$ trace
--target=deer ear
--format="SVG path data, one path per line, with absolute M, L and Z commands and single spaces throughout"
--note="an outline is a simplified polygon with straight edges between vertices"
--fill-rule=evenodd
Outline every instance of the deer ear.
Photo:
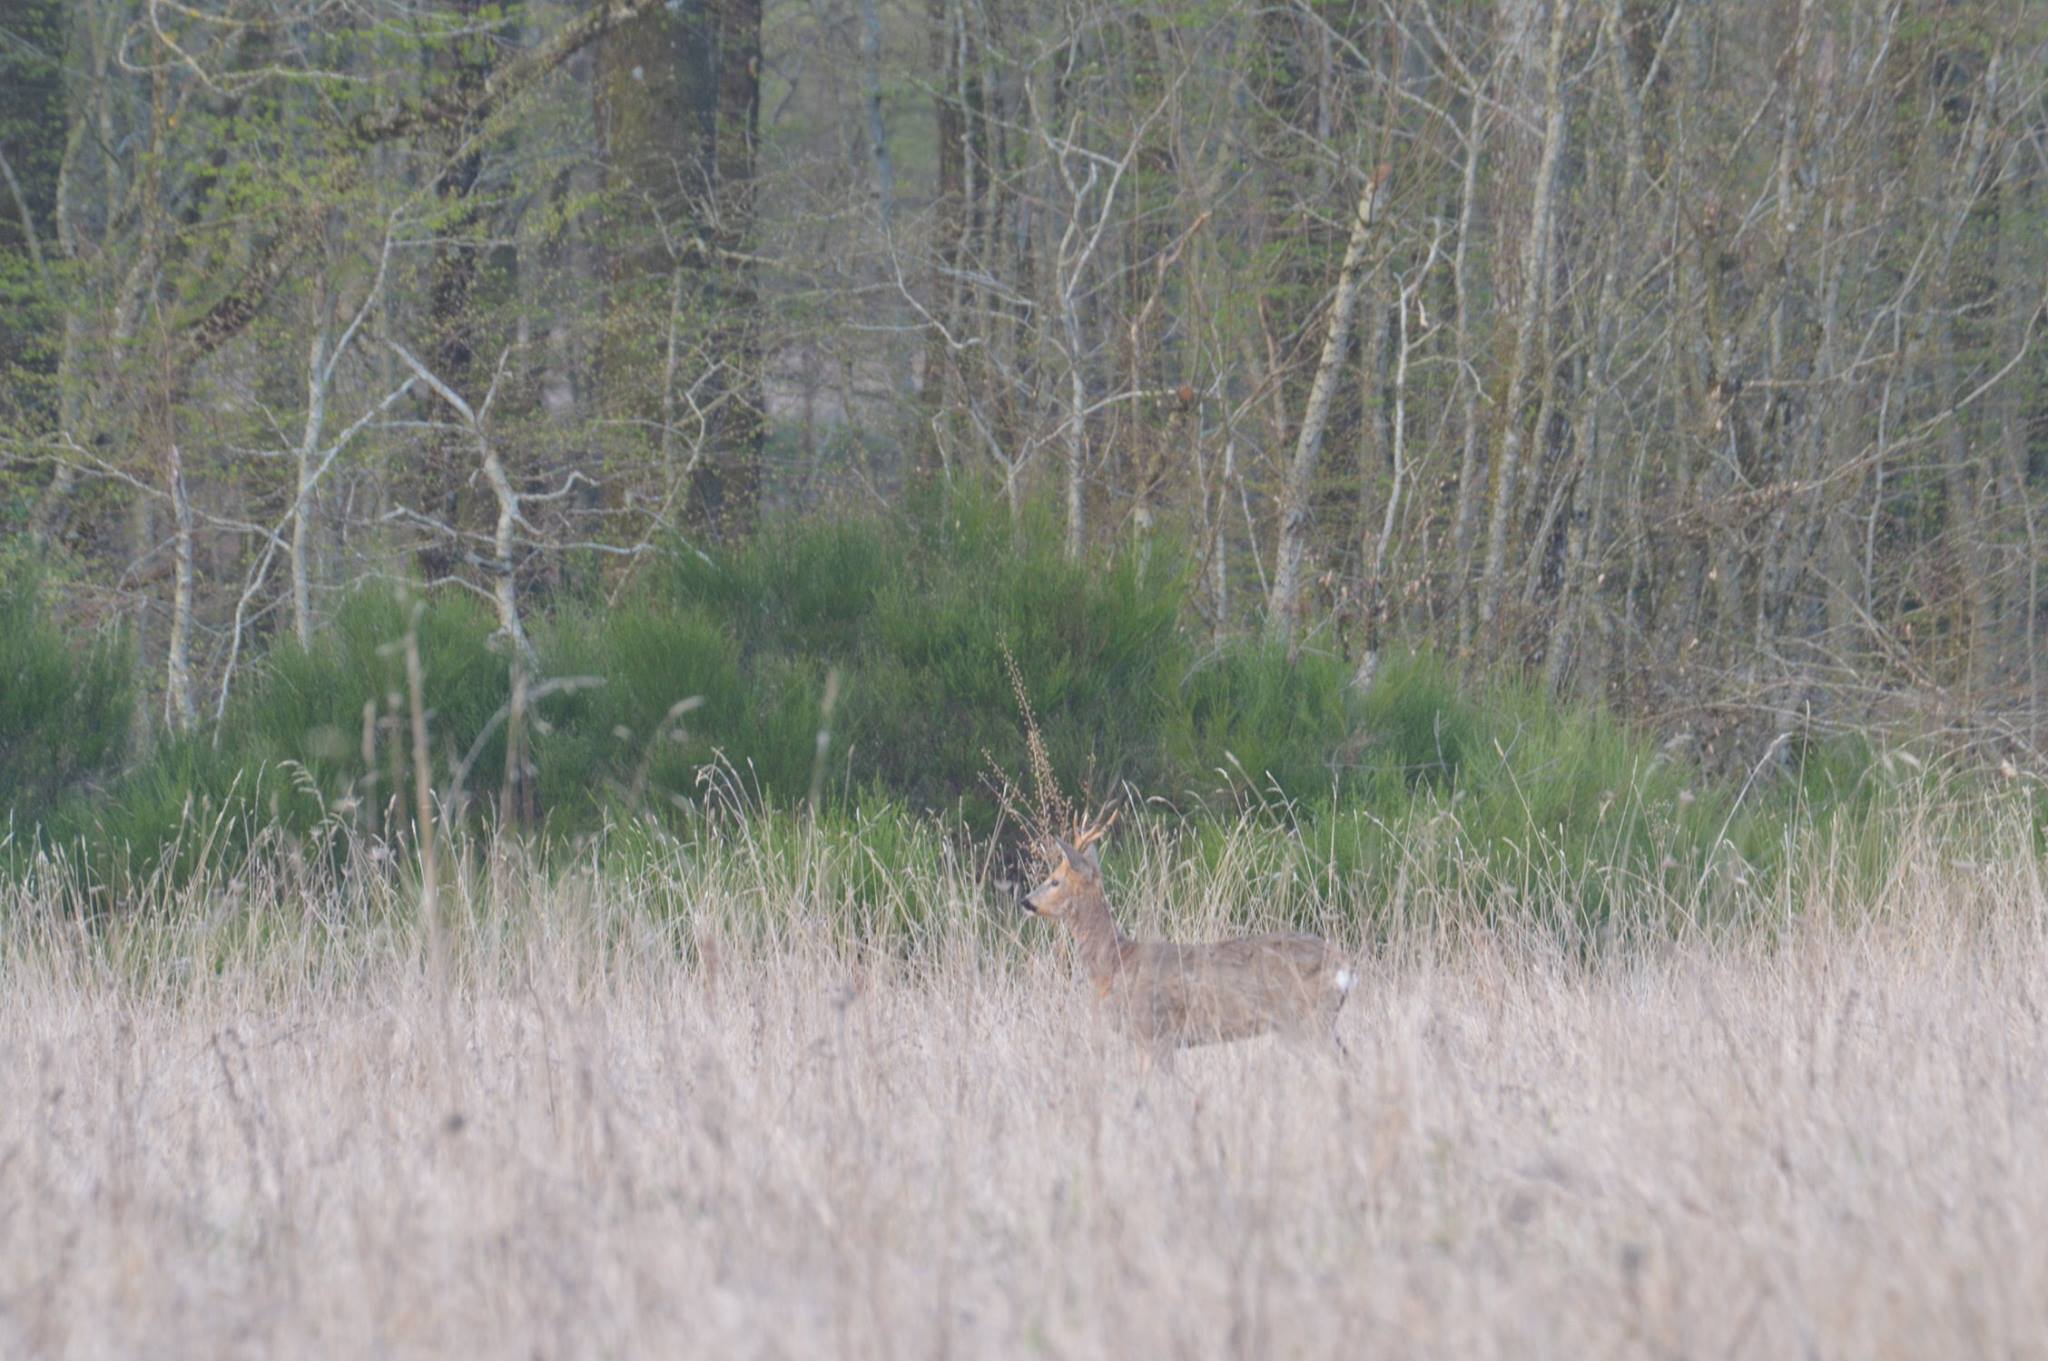
M 1053 839 L 1067 865 L 1072 868 L 1081 869 L 1088 868 L 1090 863 L 1088 854 L 1078 850 L 1063 838 L 1056 836 Z
M 1082 862 L 1090 873 L 1100 876 L 1099 843 L 1091 842 L 1081 853 Z

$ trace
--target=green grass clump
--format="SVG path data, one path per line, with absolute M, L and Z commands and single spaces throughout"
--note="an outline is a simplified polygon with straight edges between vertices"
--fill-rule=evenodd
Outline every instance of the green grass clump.
M 800 651 L 822 659 L 844 662 L 854 655 L 883 590 L 901 568 L 901 533 L 880 520 L 815 520 L 772 523 L 741 545 L 718 550 L 716 555 L 685 547 L 673 548 L 666 570 L 653 585 L 652 595 L 677 607 L 697 607 L 722 621 L 745 653 Z

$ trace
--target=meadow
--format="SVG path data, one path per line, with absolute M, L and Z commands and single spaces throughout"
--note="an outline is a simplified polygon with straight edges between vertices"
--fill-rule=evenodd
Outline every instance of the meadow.
M 807 1356 L 1956 1356 L 2041 1354 L 2048 1334 L 2048 1051 L 2043 789 L 1906 735 L 1786 730 L 1716 761 L 1698 743 L 1424 653 L 1388 652 L 1365 691 L 1340 648 L 1203 640 L 1175 605 L 1184 559 L 1081 563 L 972 498 L 897 520 L 794 522 L 718 554 L 675 551 L 605 598 L 566 588 L 533 622 L 525 731 L 510 742 L 515 665 L 462 595 L 374 589 L 343 600 L 313 645 L 267 648 L 203 729 L 138 750 L 125 740 L 131 673 L 119 636 L 78 643 L 21 584 L 0 598 L 0 1314 L 0 1355 Z M 1104 857 L 1110 898 L 1134 935 L 1193 940 L 1282 925 L 1321 931 L 1355 954 L 1360 974 L 1333 1047 L 1268 1039 L 1188 1052 L 1164 1074 L 1107 1026 L 1061 935 L 1019 913 L 1032 819 L 1065 798 L 1124 810 Z
M 1274 829 L 1254 818 L 1219 831 L 1152 819 L 1119 833 L 1107 863 L 1127 928 L 1199 938 L 1270 920 L 1319 920 L 1358 950 L 1364 977 L 1341 1021 L 1348 1054 L 1270 1039 L 1187 1053 L 1172 1077 L 1148 1071 L 1096 1015 L 1058 937 L 1024 921 L 984 867 L 941 849 L 878 892 L 862 847 L 819 824 L 735 821 L 716 840 L 643 844 L 632 867 L 542 861 L 509 844 L 451 845 L 434 919 L 421 919 L 417 872 L 357 844 L 338 861 L 273 855 L 229 875 L 158 881 L 156 900 L 109 920 L 52 864 L 0 892 L 0 1355 L 1045 1356 L 2027 1356 L 2048 1339 L 2048 1033 L 2042 1018 L 2047 898 L 2032 820 L 2007 805 L 1946 802 L 1888 812 L 1882 882 L 1825 833 L 1795 836 L 1783 872 L 1730 916 L 1671 895 L 1580 930 L 1576 912 L 1537 909 L 1476 852 L 1413 861 L 1397 902 L 1371 914 L 1348 883 L 1272 872 Z M 937 909 L 914 917 L 888 908 L 897 893 Z

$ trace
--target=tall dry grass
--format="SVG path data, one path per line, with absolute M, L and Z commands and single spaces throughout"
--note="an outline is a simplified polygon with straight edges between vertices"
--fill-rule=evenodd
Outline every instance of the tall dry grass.
M 2048 1352 L 2048 957 L 2042 865 L 2024 824 L 1979 829 L 1967 864 L 1951 829 L 1927 817 L 1901 822 L 1883 883 L 1848 854 L 1809 847 L 1798 872 L 1719 926 L 1668 902 L 1591 937 L 1559 929 L 1569 912 L 1487 913 L 1484 882 L 1419 881 L 1362 946 L 1365 977 L 1342 1021 L 1349 1057 L 1267 1041 L 1193 1053 L 1163 1079 L 1100 1025 L 1055 936 L 1020 925 L 966 865 L 941 860 L 918 891 L 950 909 L 895 932 L 860 931 L 830 844 L 771 859 L 739 835 L 726 853 L 649 856 L 631 876 L 459 858 L 443 897 L 444 949 L 419 941 L 403 875 L 361 862 L 336 879 L 280 858 L 92 925 L 58 873 L 0 892 L 0 1354 L 88 1356 L 1598 1356 L 2019 1356 Z M 1130 920 L 1202 934 L 1284 910 L 1251 828 L 1199 877 L 1155 834 L 1112 850 Z

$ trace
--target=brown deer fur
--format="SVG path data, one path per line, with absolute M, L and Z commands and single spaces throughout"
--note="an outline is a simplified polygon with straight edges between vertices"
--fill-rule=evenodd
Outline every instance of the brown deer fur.
M 1211 943 L 1188 944 L 1128 939 L 1118 928 L 1104 893 L 1097 854 L 1056 839 L 1057 857 L 1048 878 L 1024 900 L 1029 912 L 1063 921 L 1074 936 L 1083 968 L 1120 1027 L 1157 1059 L 1168 1062 L 1178 1047 L 1249 1038 L 1272 1030 L 1301 1037 L 1321 1032 L 1335 1038 L 1334 1024 L 1357 974 L 1338 948 L 1315 936 L 1297 933 L 1265 934 Z

